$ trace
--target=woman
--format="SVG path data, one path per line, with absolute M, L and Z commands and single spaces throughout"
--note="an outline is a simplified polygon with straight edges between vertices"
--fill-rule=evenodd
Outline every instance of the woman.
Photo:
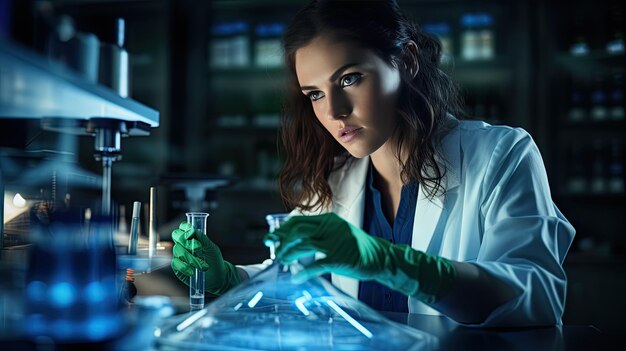
M 377 309 L 416 313 L 445 314 L 458 322 L 478 326 L 528 326 L 561 324 L 567 281 L 561 265 L 574 236 L 574 230 L 552 202 L 541 155 L 530 136 L 521 129 L 455 119 L 459 106 L 454 86 L 438 67 L 442 45 L 406 19 L 394 1 L 313 1 L 298 13 L 284 35 L 285 58 L 290 77 L 288 102 L 283 115 L 282 134 L 287 160 L 279 178 L 281 194 L 287 205 L 296 209 L 288 221 L 264 239 L 280 241 L 276 256 L 283 263 L 314 253 L 320 257 L 293 278 L 300 281 L 329 272 L 335 285 Z M 219 294 L 258 271 L 263 266 L 235 266 L 222 260 L 219 249 L 206 239 L 198 239 L 186 225 L 173 233 L 175 242 L 173 268 L 184 281 L 193 268 L 223 267 L 207 275 L 209 291 Z M 202 246 L 202 253 L 192 256 L 187 249 L 193 244 Z

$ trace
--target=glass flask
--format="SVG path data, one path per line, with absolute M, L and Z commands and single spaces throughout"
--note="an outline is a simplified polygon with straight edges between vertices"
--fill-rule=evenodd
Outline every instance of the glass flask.
M 225 293 L 201 310 L 168 318 L 155 330 L 156 342 L 159 350 L 322 350 L 431 350 L 438 346 L 437 338 L 428 333 L 393 322 L 361 302 L 343 293 L 323 278 L 317 277 L 296 285 L 291 280 L 292 275 L 302 268 L 300 264 L 283 265 L 275 261 L 269 267 Z M 281 221 L 285 218 L 275 218 L 268 214 L 267 219 L 273 232 L 273 219 Z
M 276 214 L 268 214 L 265 218 L 269 228 L 269 232 L 273 232 L 276 229 L 280 227 L 282 223 L 286 221 L 288 217 L 288 213 L 280 213 Z M 273 260 L 275 259 L 276 242 L 266 241 L 264 244 L 269 248 L 270 252 L 270 259 Z
M 198 269 L 195 269 L 193 274 L 190 278 L 189 284 L 190 290 L 190 310 L 196 310 L 204 308 L 204 299 L 205 279 L 204 272 Z M 208 213 L 198 212 L 190 212 L 186 214 L 188 223 L 191 224 L 194 229 L 202 233 L 202 235 L 206 235 L 206 222 L 209 215 Z

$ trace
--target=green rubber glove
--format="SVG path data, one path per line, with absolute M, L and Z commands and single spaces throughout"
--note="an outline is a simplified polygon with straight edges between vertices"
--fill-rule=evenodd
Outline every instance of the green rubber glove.
M 266 234 L 264 240 L 279 241 L 280 245 L 276 251 L 276 257 L 281 263 L 285 264 L 320 251 L 327 257 L 316 261 L 294 275 L 293 279 L 296 284 L 313 277 L 330 272 L 361 280 L 374 280 L 402 293 L 419 299 L 429 304 L 437 301 L 448 292 L 456 277 L 456 271 L 452 262 L 441 257 L 429 255 L 405 245 L 393 244 L 386 240 L 372 236 L 352 225 L 334 213 L 312 216 L 293 216 L 272 233 Z
M 189 285 L 189 277 L 193 275 L 195 269 L 199 269 L 205 272 L 205 291 L 218 296 L 222 294 L 235 285 L 239 284 L 241 278 L 235 266 L 224 259 L 220 250 L 208 237 L 199 231 L 195 231 L 191 224 L 186 222 L 182 222 L 177 229 L 172 232 L 172 238 L 175 244 L 173 248 L 173 258 L 171 264 L 173 270 L 176 276 L 185 284 Z

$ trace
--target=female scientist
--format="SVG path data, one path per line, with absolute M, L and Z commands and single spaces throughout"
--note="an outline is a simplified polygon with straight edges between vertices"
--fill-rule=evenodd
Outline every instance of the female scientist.
M 461 111 L 453 83 L 439 68 L 441 44 L 403 16 L 395 1 L 318 1 L 312 1 L 297 14 L 283 37 L 286 64 L 291 78 L 281 131 L 287 158 L 279 179 L 281 194 L 287 205 L 295 209 L 288 221 L 264 239 L 281 241 L 275 256 L 283 263 L 316 253 L 319 259 L 294 276 L 295 281 L 331 272 L 332 282 L 342 290 L 378 310 L 445 315 L 461 323 L 477 326 L 532 326 L 561 324 L 566 292 L 566 277 L 561 264 L 576 232 L 553 203 L 542 158 L 530 135 L 522 129 L 491 125 L 477 121 L 460 121 L 453 116 Z M 206 270 L 206 290 L 218 295 L 264 267 L 260 265 L 236 267 L 224 260 L 217 246 L 203 236 L 198 236 L 185 224 L 171 234 L 175 242 L 172 266 L 178 277 L 185 282 L 194 268 Z M 191 246 L 202 247 L 192 255 Z

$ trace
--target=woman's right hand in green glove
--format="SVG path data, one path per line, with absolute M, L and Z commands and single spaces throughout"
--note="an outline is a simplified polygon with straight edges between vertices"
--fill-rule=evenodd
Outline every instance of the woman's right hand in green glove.
M 225 261 L 219 248 L 201 232 L 196 230 L 188 222 L 182 222 L 177 229 L 172 232 L 172 238 L 174 242 L 173 253 L 173 257 L 171 265 L 176 276 L 185 284 L 189 285 L 189 277 L 193 275 L 195 268 L 205 272 L 205 291 L 217 295 L 221 295 L 233 286 L 237 285 L 242 280 L 235 266 L 229 262 Z

